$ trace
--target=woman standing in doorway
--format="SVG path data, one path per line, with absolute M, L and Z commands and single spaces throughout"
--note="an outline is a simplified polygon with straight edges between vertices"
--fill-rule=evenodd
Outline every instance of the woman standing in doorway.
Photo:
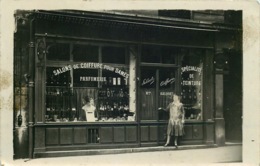
M 174 145 L 177 149 L 178 148 L 177 141 L 178 141 L 178 137 L 183 135 L 184 133 L 183 126 L 185 117 L 185 113 L 183 105 L 180 101 L 180 96 L 179 96 L 175 94 L 173 96 L 173 102 L 170 103 L 166 109 L 166 111 L 169 111 L 169 120 L 167 130 L 167 140 L 165 145 L 164 145 L 165 147 L 169 145 L 170 140 L 171 136 L 175 135 Z

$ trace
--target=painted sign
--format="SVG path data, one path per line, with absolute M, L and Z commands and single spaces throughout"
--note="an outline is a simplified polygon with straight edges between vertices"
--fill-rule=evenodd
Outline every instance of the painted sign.
M 150 85 L 154 83 L 155 82 L 155 78 L 153 77 L 149 78 L 147 78 L 143 79 L 142 84 L 142 86 L 148 84 Z
M 202 67 L 192 66 L 184 66 L 186 67 L 182 67 L 181 70 L 182 75 L 186 77 L 183 77 L 184 81 L 183 79 L 181 83 L 183 86 L 200 86 L 201 84 L 201 80 L 200 80 L 202 78 L 200 78 L 202 70 Z M 199 79 L 199 80 L 193 80 L 195 79 Z
M 186 72 L 192 71 L 199 72 L 200 75 L 202 71 L 202 68 L 201 67 L 193 66 L 184 66 L 186 67 L 182 67 L 181 70 L 182 74 L 184 72 Z
M 160 96 L 172 96 L 173 94 L 173 92 L 160 92 Z
M 160 86 L 168 86 L 166 85 L 171 84 L 175 82 L 175 78 L 168 78 L 164 81 L 161 81 L 160 84 Z
M 91 63 L 81 63 L 77 64 L 69 65 L 53 70 L 53 74 L 56 76 L 60 74 L 64 73 L 73 69 L 102 69 L 117 73 L 118 74 L 126 78 L 130 77 L 128 76 L 130 75 L 126 72 L 118 68 L 117 68 L 107 65 L 100 63 L 95 63 L 89 62 Z
M 80 81 L 84 81 L 99 82 L 106 82 L 106 80 L 107 82 L 106 77 L 96 77 L 84 76 L 80 76 Z

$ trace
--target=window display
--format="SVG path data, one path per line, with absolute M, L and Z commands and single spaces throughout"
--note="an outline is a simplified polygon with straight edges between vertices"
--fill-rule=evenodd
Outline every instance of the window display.
M 190 52 L 183 57 L 181 71 L 181 89 L 182 101 L 184 105 L 185 111 L 185 117 L 186 119 L 195 120 L 202 120 L 202 95 L 203 79 L 203 52 L 199 50 L 190 50 Z
M 57 49 L 49 49 L 48 55 L 46 61 L 46 98 L 45 103 L 46 108 L 45 119 L 46 122 L 76 122 L 80 121 L 95 122 L 110 122 L 135 121 L 135 101 L 133 96 L 130 102 L 130 90 L 135 90 L 135 85 L 130 85 L 129 81 L 135 77 L 132 71 L 130 73 L 129 68 L 130 64 L 133 69 L 135 66 L 135 59 L 132 57 L 126 57 L 126 47 L 102 46 L 77 45 L 71 44 L 70 47 L 71 53 L 69 61 L 63 62 L 57 61 L 61 58 L 54 58 L 49 56 L 58 54 Z M 112 59 L 109 58 L 111 54 Z

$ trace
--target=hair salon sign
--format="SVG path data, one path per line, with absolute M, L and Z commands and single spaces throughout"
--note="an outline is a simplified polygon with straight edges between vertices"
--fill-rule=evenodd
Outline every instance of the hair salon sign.
M 130 75 L 126 72 L 118 68 L 107 65 L 100 63 L 95 63 L 89 62 L 91 63 L 81 63 L 77 64 L 69 65 L 53 70 L 53 74 L 56 76 L 60 74 L 64 73 L 73 69 L 102 69 L 117 73 L 118 74 L 126 78 L 126 80 L 129 76 Z M 85 81 L 89 79 L 96 79 L 94 78 L 82 78 L 86 80 Z M 106 80 L 101 80 L 104 81 Z M 104 79 L 103 77 L 102 79 Z

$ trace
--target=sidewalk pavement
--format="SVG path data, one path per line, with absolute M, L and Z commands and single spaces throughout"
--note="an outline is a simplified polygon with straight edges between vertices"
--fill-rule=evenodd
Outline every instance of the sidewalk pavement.
M 167 149 L 162 151 L 146 152 L 125 153 L 121 154 L 92 155 L 88 156 L 61 157 L 51 158 L 41 158 L 29 160 L 16 160 L 11 164 L 18 165 L 61 165 L 65 166 L 70 165 L 96 165 L 94 166 L 103 165 L 143 165 L 141 166 L 148 165 L 150 166 L 155 165 L 162 165 L 183 164 L 187 164 L 192 165 L 197 164 L 220 163 L 242 163 L 242 145 L 234 144 L 236 145 L 229 145 L 221 147 L 214 147 L 202 149 L 190 149 L 180 148 L 176 149 L 172 147 L 163 147 Z

